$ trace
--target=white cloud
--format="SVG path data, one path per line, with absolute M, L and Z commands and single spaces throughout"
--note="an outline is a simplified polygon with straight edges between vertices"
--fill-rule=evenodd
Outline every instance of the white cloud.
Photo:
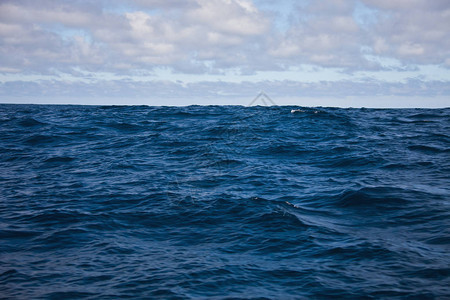
M 251 82 L 202 82 L 187 83 L 157 80 L 146 82 L 138 82 L 130 80 L 122 80 L 100 81 L 93 83 L 44 80 L 46 81 L 30 82 L 16 81 L 4 83 L 0 83 L 0 96 L 5 102 L 18 103 L 61 103 L 84 104 L 132 104 L 165 105 L 215 104 L 224 105 L 248 105 L 258 92 L 263 89 L 278 105 L 305 105 L 369 107 L 414 107 L 418 104 L 422 107 L 438 107 L 449 106 L 447 99 L 450 95 L 450 89 L 448 84 L 438 81 L 434 81 L 425 83 L 417 80 L 411 80 L 404 83 L 383 83 L 373 80 L 357 83 L 345 80 L 332 82 L 328 81 L 306 83 L 295 81 L 273 81 Z
M 19 69 L 24 72 L 41 72 L 46 73 L 52 70 L 67 70 L 79 65 L 83 66 L 98 65 L 102 63 L 99 47 L 91 42 L 86 36 L 74 35 L 70 39 L 66 39 L 52 30 L 52 25 L 75 27 L 84 26 L 88 28 L 91 14 L 66 4 L 56 5 L 49 10 L 49 1 L 44 1 L 37 6 L 31 1 L 21 5 L 21 1 L 13 2 L 6 1 L 0 4 L 0 60 L 1 64 L 13 69 Z
M 311 63 L 329 67 L 361 67 L 364 62 L 360 52 L 361 47 L 365 39 L 363 32 L 353 17 L 354 6 L 352 1 L 332 0 L 334 1 L 327 0 L 323 1 L 315 1 L 311 2 L 307 5 L 298 6 L 291 26 L 287 33 L 277 38 L 279 42 L 271 48 L 270 53 L 275 57 L 282 57 L 291 61 L 299 63 Z
M 153 9 L 166 9 L 175 10 L 173 9 L 179 10 L 190 9 L 194 8 L 198 6 L 197 2 L 192 0 L 131 0 L 139 7 Z
M 268 21 L 256 8 L 251 2 L 243 0 L 198 0 L 199 7 L 186 12 L 187 20 L 188 24 L 199 24 L 211 29 L 215 32 L 229 34 L 247 36 L 256 35 L 264 33 L 267 29 L 268 25 Z
M 360 69 L 373 67 L 372 63 L 364 58 L 363 47 L 371 49 L 372 54 L 394 58 L 411 63 L 447 63 L 450 55 L 450 6 L 447 1 L 382 1 L 364 0 L 359 1 L 327 0 L 306 2 L 296 6 L 289 15 L 290 24 L 285 32 L 274 30 L 276 14 L 270 15 L 261 11 L 255 3 L 248 0 L 179 0 L 165 1 L 157 0 L 111 1 L 116 5 L 130 5 L 128 11 L 121 14 L 108 12 L 104 8 L 109 2 L 80 1 L 76 2 L 44 0 L 39 2 L 27 1 L 5 1 L 0 4 L 0 35 L 2 42 L 0 49 L 4 54 L 13 52 L 16 57 L 11 60 L 4 59 L 5 68 L 35 71 L 45 71 L 46 67 L 68 69 L 71 64 L 87 68 L 98 67 L 123 73 L 125 65 L 137 69 L 150 69 L 160 65 L 189 72 L 189 63 L 194 71 L 200 69 L 216 73 L 218 68 L 240 68 L 244 71 L 314 63 L 321 66 Z M 367 28 L 361 18 L 370 15 L 374 24 Z M 364 13 L 355 18 L 355 11 L 365 7 Z M 78 34 L 66 35 L 72 30 Z
M 245 68 L 251 65 L 255 53 L 250 50 L 249 43 L 258 44 L 269 28 L 269 21 L 250 1 L 238 0 L 212 0 L 184 1 L 181 10 L 178 1 L 134 1 L 136 5 L 141 5 L 142 10 L 134 10 L 120 14 L 108 13 L 89 2 L 84 1 L 72 3 L 46 0 L 42 6 L 34 2 L 16 2 L 8 1 L 0 4 L 0 37 L 4 41 L 0 50 L 19 50 L 18 57 L 33 62 L 30 64 L 22 63 L 23 70 L 44 72 L 46 67 L 61 68 L 68 65 L 71 60 L 74 65 L 88 68 L 97 67 L 101 60 L 103 70 L 113 70 L 119 66 L 130 66 L 135 69 L 151 69 L 156 66 L 165 66 L 177 69 L 180 65 L 186 71 L 186 62 L 192 61 L 193 70 L 200 64 L 217 65 L 223 67 L 234 65 L 241 65 Z M 63 34 L 71 30 L 82 33 L 84 39 Z M 99 61 L 97 52 L 100 48 L 104 58 Z M 152 13 L 149 9 L 165 9 L 157 13 Z M 69 54 L 75 52 L 75 58 Z M 54 6 L 47 5 L 53 2 Z
M 438 0 L 432 1 L 424 0 L 378 1 L 372 0 L 363 0 L 368 5 L 383 12 L 384 17 L 379 19 L 377 24 L 370 33 L 372 41 L 371 45 L 375 53 L 379 55 L 393 57 L 405 62 L 419 64 L 445 64 L 450 54 L 450 2 L 446 0 Z
M 14 77 L 29 74 L 35 76 L 71 74 L 71 82 L 96 83 L 106 76 L 122 78 L 108 83 L 119 86 L 126 76 L 158 74 L 157 70 L 171 70 L 170 74 L 197 74 L 206 78 L 215 74 L 226 76 L 233 74 L 243 82 L 247 78 L 260 78 L 279 82 L 280 89 L 285 83 L 285 94 L 294 85 L 295 79 L 281 80 L 277 74 L 316 65 L 324 77 L 332 73 L 337 82 L 348 75 L 358 90 L 367 73 L 378 71 L 375 81 L 380 82 L 383 75 L 388 77 L 383 84 L 397 84 L 396 78 L 402 78 L 402 84 L 411 79 L 410 74 L 423 72 L 425 66 L 450 67 L 450 2 L 446 0 L 398 0 L 337 0 L 303 1 L 280 0 L 275 7 L 274 2 L 265 0 L 82 0 L 75 1 L 62 0 L 2 0 L 0 4 L 0 72 Z M 327 89 L 325 85 L 309 85 L 304 87 L 312 90 Z M 450 79 L 447 72 L 441 72 L 440 81 L 448 83 Z M 258 88 L 255 82 L 244 89 L 232 88 L 240 92 Z M 421 82 L 434 81 L 425 73 L 419 77 Z M 304 73 L 298 77 L 298 83 L 308 83 Z M 162 92 L 169 85 L 159 80 Z M 390 87 L 382 90 L 394 93 L 399 90 Z M 171 88 L 178 90 L 174 75 Z M 405 92 L 418 93 L 417 89 L 407 88 Z M 209 88 L 221 90 L 218 86 L 206 84 Z M 424 89 L 432 95 L 433 89 Z M 7 88 L 11 93 L 20 91 Z M 126 89 L 119 89 L 120 93 L 126 93 Z M 348 94 L 353 89 L 346 86 Z M 308 75 L 318 77 L 317 72 Z M 373 91 L 369 85 L 365 85 L 369 91 Z M 436 84 L 435 89 L 444 88 Z M 223 91 L 230 94 L 231 90 Z

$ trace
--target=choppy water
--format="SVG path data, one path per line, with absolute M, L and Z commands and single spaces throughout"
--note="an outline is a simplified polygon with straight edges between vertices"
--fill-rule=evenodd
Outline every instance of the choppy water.
M 56 299 L 77 298 L 99 299 L 122 298 L 206 299 L 243 298 L 296 299 L 325 298 L 450 299 L 450 109 L 432 110 L 389 110 L 310 108 L 291 114 L 292 107 L 123 107 L 0 105 L 0 297 L 15 299 L 44 298 Z

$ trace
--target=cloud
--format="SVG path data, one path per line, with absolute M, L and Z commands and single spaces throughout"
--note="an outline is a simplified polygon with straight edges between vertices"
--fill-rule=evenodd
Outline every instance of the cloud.
M 244 67 L 251 64 L 252 53 L 248 51 L 248 44 L 252 42 L 258 43 L 257 37 L 261 37 L 268 29 L 269 23 L 261 13 L 250 2 L 239 0 L 199 0 L 182 11 L 176 10 L 166 14 L 158 15 L 151 15 L 143 11 L 137 11 L 124 14 L 128 24 L 128 30 L 123 30 L 121 38 L 130 41 L 117 43 L 113 41 L 103 39 L 101 35 L 97 35 L 98 39 L 108 43 L 115 52 L 124 54 L 131 63 L 143 64 L 150 68 L 154 66 L 169 66 L 175 69 L 187 71 L 187 61 L 191 64 L 193 71 L 200 66 L 204 72 L 213 67 L 220 68 L 238 65 Z
M 450 6 L 447 1 L 382 1 L 364 0 L 358 1 L 332 0 L 312 1 L 294 5 L 289 15 L 288 24 L 284 31 L 276 30 L 274 24 L 283 16 L 262 11 L 255 2 L 248 0 L 174 0 L 170 1 L 150 0 L 118 1 L 44 1 L 3 1 L 0 5 L 0 32 L 3 69 L 37 72 L 48 72 L 55 69 L 66 71 L 72 67 L 118 72 L 136 69 L 151 71 L 155 67 L 167 67 L 183 72 L 220 72 L 225 69 L 236 68 L 244 72 L 259 70 L 280 69 L 293 65 L 312 64 L 324 67 L 339 67 L 356 70 L 373 68 L 373 60 L 366 59 L 365 54 L 394 58 L 412 64 L 449 64 L 450 42 Z M 362 18 L 355 18 L 355 12 L 360 6 L 368 9 L 365 17 L 373 19 L 371 26 L 364 26 Z M 128 7 L 122 11 L 105 9 L 109 5 Z
M 361 95 L 399 93 L 439 95 L 439 89 L 445 90 L 450 78 L 443 72 L 441 77 L 443 84 L 426 76 L 409 79 L 415 86 L 393 80 L 375 81 L 374 85 L 362 75 L 345 81 L 336 79 L 325 84 L 305 82 L 306 71 L 297 80 L 282 80 L 274 74 L 258 82 L 245 82 L 245 76 L 302 70 L 307 66 L 339 74 L 363 74 L 376 71 L 403 73 L 431 65 L 450 69 L 450 2 L 443 0 L 428 1 L 424 0 L 337 0 L 303 1 L 280 0 L 276 2 L 265 0 L 79 0 L 75 1 L 63 0 L 2 0 L 0 4 L 0 76 L 35 76 L 28 85 L 22 81 L 6 80 L 24 88 L 13 88 L 3 81 L 3 98 L 9 93 L 26 96 L 26 89 L 42 96 L 53 94 L 70 95 L 87 93 L 94 96 L 96 87 L 103 96 L 113 97 L 120 94 L 132 97 L 129 91 L 135 89 L 139 98 L 150 92 L 147 87 L 163 96 L 173 94 L 183 97 L 197 92 L 213 97 L 225 94 L 249 94 L 267 85 L 282 94 L 294 96 L 308 90 L 311 96 L 335 92 L 337 96 L 345 94 Z M 158 70 L 169 70 L 174 74 L 202 74 L 206 79 L 188 83 L 177 83 L 175 77 L 170 81 L 152 80 L 144 84 L 132 79 L 142 75 L 158 74 Z M 237 74 L 241 82 L 215 82 L 206 78 L 215 74 Z M 62 83 L 67 73 L 72 75 L 70 82 Z M 50 75 L 54 81 L 43 82 L 42 78 Z M 111 80 L 115 76 L 122 79 Z
M 88 35 L 82 31 L 69 37 L 60 35 L 56 29 L 76 28 L 82 30 L 92 27 L 92 13 L 66 3 L 60 3 L 50 8 L 51 1 L 45 1 L 39 2 L 39 7 L 35 2 L 5 1 L 0 4 L 0 37 L 1 41 L 0 48 L 0 63 L 4 66 L 26 72 L 40 72 L 47 73 L 54 69 L 63 71 L 78 66 L 101 65 L 104 61 L 100 53 L 100 47 L 91 41 Z
M 423 82 L 417 79 L 413 79 L 403 82 L 388 83 L 371 79 L 359 82 L 349 80 L 312 82 L 301 82 L 289 80 L 283 80 L 252 82 L 245 81 L 241 82 L 203 81 L 188 83 L 164 80 L 143 81 L 125 80 L 104 80 L 93 82 L 77 82 L 61 80 L 43 80 L 34 82 L 22 81 L 13 81 L 0 84 L 0 96 L 5 98 L 28 99 L 38 98 L 47 99 L 61 99 L 68 98 L 72 100 L 77 99 L 90 101 L 103 98 L 114 99 L 128 99 L 128 104 L 145 103 L 149 104 L 161 101 L 160 105 L 170 104 L 171 99 L 189 99 L 186 104 L 193 104 L 195 99 L 213 99 L 216 104 L 227 104 L 235 98 L 251 100 L 259 90 L 263 90 L 276 100 L 288 97 L 293 99 L 305 97 L 316 98 L 328 98 L 328 102 L 332 103 L 332 99 L 350 97 L 375 97 L 408 96 L 434 97 L 439 96 L 450 97 L 450 87 L 446 82 L 438 81 Z M 248 103 L 244 101 L 239 104 L 244 105 Z
M 278 37 L 278 42 L 270 49 L 270 53 L 273 57 L 280 58 L 285 58 L 287 62 L 294 61 L 299 61 L 302 63 L 314 64 L 327 67 L 363 67 L 365 61 L 361 55 L 361 47 L 364 43 L 364 32 L 358 25 L 352 15 L 354 8 L 353 1 L 335 0 L 331 1 L 327 0 L 325 1 L 313 1 L 306 5 L 298 6 L 295 11 L 295 15 L 291 26 L 285 35 Z
M 239 36 L 249 36 L 263 34 L 267 29 L 268 22 L 258 10 L 251 2 L 243 0 L 198 0 L 199 6 L 192 10 L 188 10 L 186 13 L 186 20 L 188 24 L 196 24 L 210 28 L 214 32 Z
M 15 53 L 17 59 L 10 67 L 20 67 L 24 70 L 45 72 L 46 66 L 55 69 L 70 65 L 88 68 L 97 68 L 101 65 L 104 70 L 149 69 L 160 66 L 165 66 L 177 69 L 179 64 L 186 72 L 186 62 L 191 60 L 193 69 L 198 68 L 199 64 L 211 66 L 215 64 L 225 67 L 239 64 L 243 66 L 249 65 L 254 53 L 248 52 L 247 43 L 256 41 L 253 37 L 262 35 L 269 29 L 269 22 L 265 17 L 251 2 L 242 0 L 192 0 L 183 2 L 181 11 L 178 1 L 134 1 L 142 9 L 120 14 L 108 13 L 97 7 L 80 2 L 79 3 L 44 1 L 42 6 L 36 2 L 5 2 L 0 5 L 1 16 L 0 33 L 3 42 L 0 50 L 5 54 L 9 52 Z M 158 14 L 152 14 L 144 9 L 150 7 L 154 9 L 166 9 Z M 78 33 L 71 36 L 66 35 L 72 30 Z M 45 5 L 54 2 L 55 6 Z
M 450 2 L 445 0 L 427 1 L 428 0 L 398 1 L 385 1 L 363 0 L 365 4 L 379 11 L 382 15 L 370 33 L 371 42 L 371 46 L 375 54 L 383 56 L 392 57 L 407 63 L 420 64 L 443 64 L 450 67 Z
M 158 9 L 181 10 L 196 8 L 198 5 L 196 1 L 188 0 L 132 0 L 139 8 Z

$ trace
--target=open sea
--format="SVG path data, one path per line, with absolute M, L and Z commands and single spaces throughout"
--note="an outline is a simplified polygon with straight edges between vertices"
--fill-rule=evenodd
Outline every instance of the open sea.
M 278 107 L 202 106 L 176 107 L 17 105 L 2 104 L 0 108 L 0 299 L 309 299 L 450 299 L 450 109 L 354 109 L 318 108 Z

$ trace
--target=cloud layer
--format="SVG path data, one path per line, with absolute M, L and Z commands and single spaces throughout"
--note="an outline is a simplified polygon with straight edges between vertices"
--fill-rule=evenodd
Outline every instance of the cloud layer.
M 295 68 L 300 69 L 306 65 L 325 69 L 330 68 L 346 73 L 394 70 L 400 72 L 428 65 L 439 66 L 446 75 L 450 67 L 450 2 L 446 0 L 398 0 L 340 0 L 300 1 L 280 0 L 276 6 L 269 0 L 145 0 L 79 1 L 59 0 L 2 0 L 0 4 L 0 74 L 5 78 L 12 75 L 57 76 L 68 73 L 73 80 L 96 82 L 108 80 L 105 76 L 146 76 L 157 75 L 159 70 L 170 70 L 175 74 L 203 74 L 206 78 L 219 74 L 234 74 L 242 77 L 260 72 L 289 71 Z M 278 78 L 266 78 L 276 82 Z M 425 80 L 419 77 L 410 80 Z

